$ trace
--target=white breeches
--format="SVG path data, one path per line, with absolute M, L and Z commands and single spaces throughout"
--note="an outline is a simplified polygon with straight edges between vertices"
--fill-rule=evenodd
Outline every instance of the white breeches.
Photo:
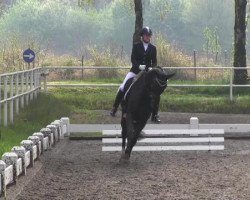
M 123 93 L 125 85 L 128 79 L 133 78 L 137 75 L 136 74 L 132 72 L 128 72 L 128 73 L 125 78 L 122 84 L 120 85 L 119 90 L 121 90 Z

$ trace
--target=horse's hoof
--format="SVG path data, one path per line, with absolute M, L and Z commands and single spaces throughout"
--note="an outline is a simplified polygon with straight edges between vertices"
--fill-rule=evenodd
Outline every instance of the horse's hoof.
M 124 165 L 129 165 L 130 161 L 125 159 L 120 158 L 122 159 L 119 160 L 119 164 Z
M 130 160 L 129 162 L 129 156 L 126 154 L 122 154 L 120 159 L 119 162 L 121 164 L 129 164 Z

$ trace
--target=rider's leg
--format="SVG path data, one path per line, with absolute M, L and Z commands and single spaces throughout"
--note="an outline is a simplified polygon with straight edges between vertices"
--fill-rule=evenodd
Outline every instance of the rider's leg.
M 158 97 L 155 101 L 155 103 L 152 113 L 151 121 L 155 123 L 160 123 L 161 121 L 159 118 L 158 112 L 159 108 L 160 97 L 159 95 L 159 99 Z
M 136 74 L 132 72 L 129 72 L 126 76 L 123 82 L 119 88 L 116 96 L 115 101 L 113 105 L 113 107 L 110 113 L 111 116 L 115 116 L 115 115 L 120 104 L 123 98 L 124 94 L 124 88 L 127 81 L 127 80 L 136 76 Z
M 110 113 L 111 116 L 115 116 L 116 113 L 121 101 L 122 101 L 123 95 L 124 97 L 124 93 L 119 87 L 118 93 L 117 91 L 116 97 L 114 102 L 113 107 Z

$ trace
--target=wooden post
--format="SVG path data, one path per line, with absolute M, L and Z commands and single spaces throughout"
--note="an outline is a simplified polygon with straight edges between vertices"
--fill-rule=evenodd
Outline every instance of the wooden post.
M 121 47 L 121 61 L 123 58 L 123 44 Z
M 14 105 L 14 100 L 12 99 L 13 95 L 13 75 L 11 75 L 10 78 L 10 86 L 9 84 L 10 90 L 10 99 L 11 97 L 10 102 L 10 123 L 13 124 L 14 114 L 13 103 Z
M 218 56 L 219 52 L 217 50 L 215 58 L 215 62 L 217 65 L 218 61 Z
M 83 71 L 84 73 L 84 67 L 83 69 L 84 63 L 84 57 L 83 55 L 81 60 L 82 66 L 82 80 L 84 76 Z
M 197 65 L 196 51 L 195 49 L 193 53 L 194 57 L 194 67 L 198 66 Z M 198 70 L 194 69 L 194 73 L 195 81 L 197 78 L 197 71 Z
M 44 90 L 46 94 L 47 92 L 47 74 L 45 72 L 44 77 Z
M 21 93 L 23 94 L 24 93 L 24 72 L 22 72 L 21 75 Z M 24 106 L 24 95 L 23 95 L 21 97 L 21 108 L 25 107 Z
M 18 95 L 19 95 L 19 72 L 16 76 L 16 89 L 15 94 Z M 16 113 L 17 114 L 19 114 L 19 98 L 21 97 L 17 97 L 15 101 L 16 105 L 15 103 Z
M 4 126 L 7 126 L 8 124 L 8 116 L 7 109 L 8 105 L 7 107 L 8 104 L 7 103 L 9 102 L 5 101 L 4 104 Z M 7 76 L 4 76 L 4 100 L 8 99 L 7 98 Z

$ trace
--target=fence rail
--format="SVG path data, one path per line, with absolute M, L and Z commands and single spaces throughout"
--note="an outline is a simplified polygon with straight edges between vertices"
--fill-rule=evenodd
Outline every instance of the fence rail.
M 3 74 L 0 75 L 0 124 L 4 123 L 4 127 L 8 125 L 8 123 L 12 124 L 14 121 L 14 113 L 19 114 L 20 106 L 22 109 L 25 105 L 28 105 L 30 101 L 37 98 L 38 93 L 41 88 L 41 80 L 42 68 L 35 68 L 30 70 L 29 70 Z M 15 105 L 15 111 L 14 108 L 14 103 Z M 3 109 L 3 114 L 2 112 Z
M 164 69 L 171 70 L 195 70 L 195 75 L 197 70 L 207 70 L 211 69 L 218 70 L 229 70 L 229 84 L 168 84 L 169 87 L 228 87 L 229 89 L 229 97 L 232 102 L 233 100 L 233 88 L 242 87 L 250 87 L 250 85 L 249 84 L 245 85 L 239 85 L 233 84 L 234 70 L 250 70 L 250 67 L 202 67 L 196 66 L 198 67 L 163 67 Z M 118 67 L 96 66 L 49 66 L 44 69 L 48 72 L 51 70 L 69 70 L 67 69 L 76 70 L 114 70 L 129 69 L 132 67 L 122 67 L 118 66 Z M 55 84 L 47 83 L 46 77 L 45 75 L 44 88 L 46 92 L 48 87 L 117 87 L 120 85 L 118 84 L 92 84 L 94 83 L 86 84 Z
M 42 76 L 43 74 L 43 87 L 46 93 L 48 87 L 117 87 L 121 84 L 114 84 L 110 83 L 106 84 L 98 84 L 94 83 L 86 84 L 52 84 L 47 82 L 47 76 L 50 70 L 69 70 L 67 69 L 76 70 L 93 70 L 117 70 L 130 69 L 130 67 L 115 67 L 97 66 L 99 67 L 86 66 L 82 67 L 82 66 L 51 66 L 47 67 L 41 68 L 36 68 L 29 70 L 10 73 L 2 74 L 0 76 L 0 126 L 2 123 L 6 126 L 13 123 L 14 119 L 14 113 L 18 114 L 21 106 L 22 108 L 35 98 L 37 98 L 37 95 L 41 88 Z M 233 74 L 234 70 L 245 69 L 250 69 L 250 67 L 243 67 L 239 68 L 229 67 L 164 67 L 164 69 L 173 70 L 196 70 L 213 69 L 230 70 L 229 77 L 229 84 L 169 84 L 168 87 L 228 87 L 230 92 L 230 100 L 233 100 L 233 88 L 238 87 L 250 87 L 250 84 L 244 85 L 237 85 L 233 84 Z

